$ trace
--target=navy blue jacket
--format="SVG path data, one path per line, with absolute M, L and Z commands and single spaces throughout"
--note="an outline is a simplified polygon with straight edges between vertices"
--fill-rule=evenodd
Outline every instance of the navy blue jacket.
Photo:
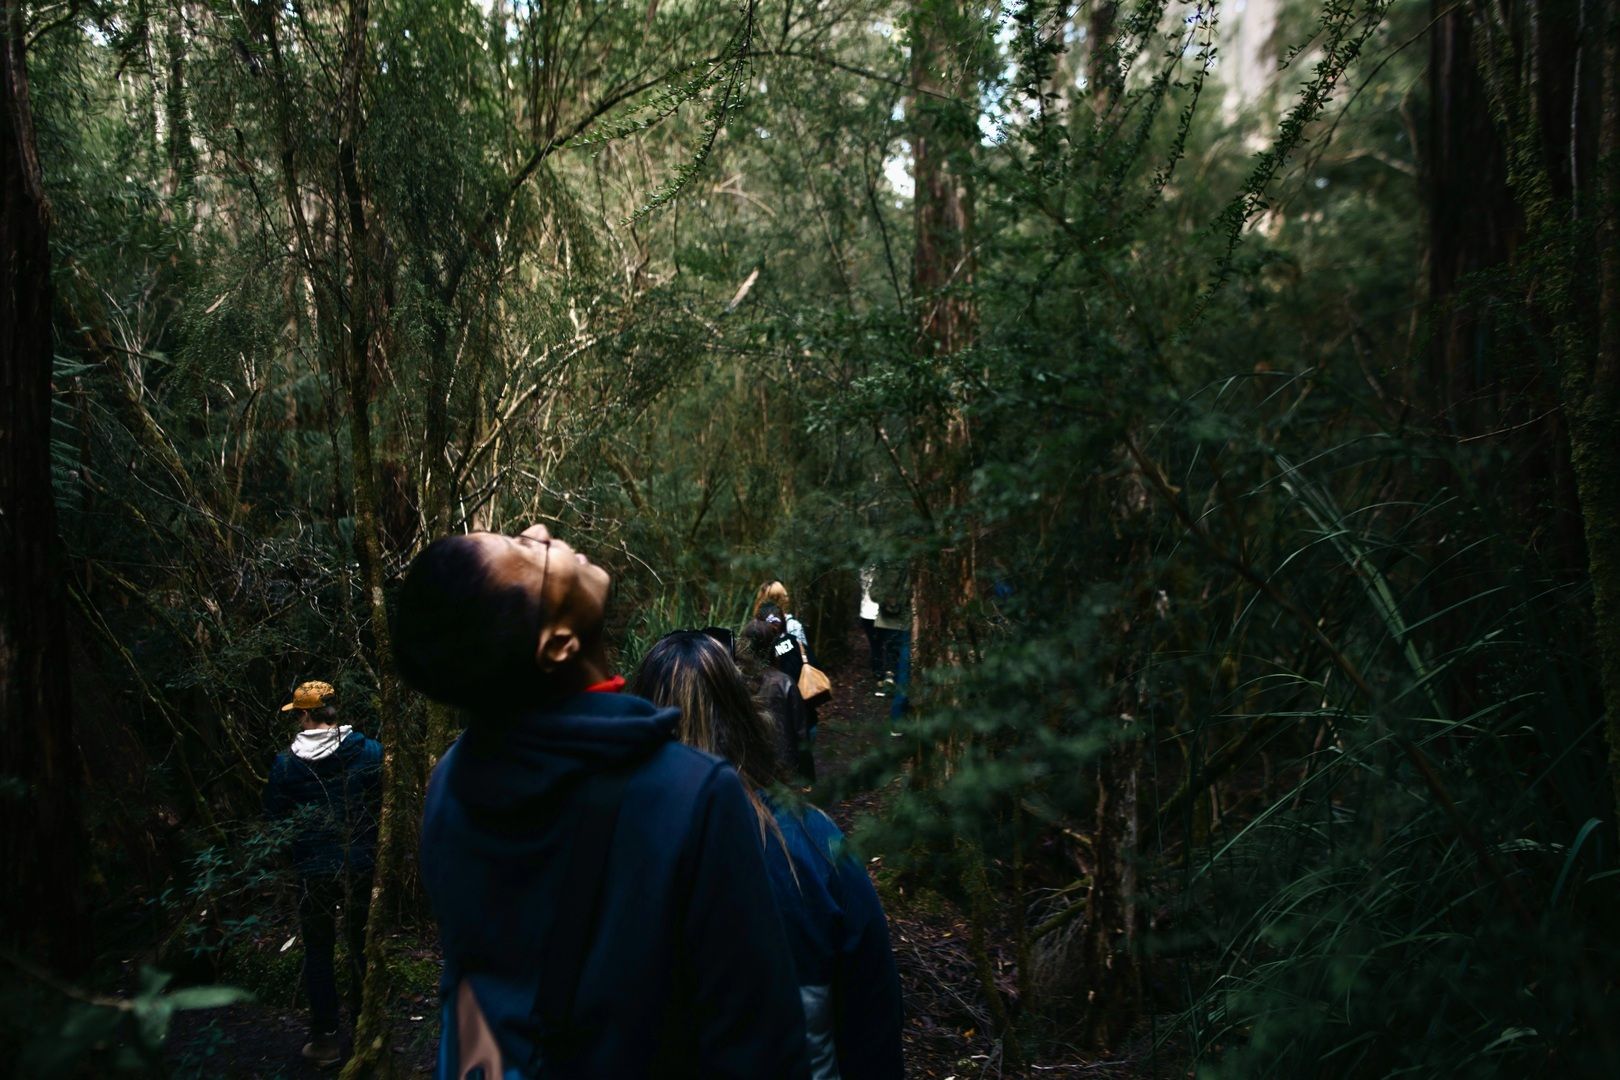
M 771 835 L 766 842 L 767 868 L 792 949 L 809 1028 L 813 1076 L 818 1080 L 900 1080 L 904 1074 L 901 1034 L 902 997 L 885 918 L 879 898 L 862 864 L 849 852 L 842 832 L 821 810 L 807 804 L 791 808 L 768 798 L 786 846 Z
M 355 872 L 369 872 L 374 864 L 382 774 L 382 745 L 357 731 L 350 731 L 331 754 L 311 761 L 287 751 L 280 752 L 272 766 L 264 798 L 266 815 L 273 820 L 294 820 L 292 853 L 298 872 L 306 876 L 338 873 L 346 868 Z
M 588 692 L 506 722 L 476 722 L 445 755 L 429 784 L 422 830 L 422 873 L 439 923 L 444 959 L 438 1077 L 456 1077 L 459 1062 L 457 998 L 466 979 L 500 1049 L 507 1078 L 522 1075 L 511 1066 L 529 1061 L 537 1038 L 530 1012 L 548 961 L 544 941 L 561 890 L 583 886 L 565 880 L 580 779 L 609 767 L 631 767 L 605 866 L 597 923 L 574 994 L 573 1023 L 584 1034 L 579 1057 L 546 1076 L 726 1080 L 798 1080 L 807 1076 L 803 1022 L 791 957 L 766 877 L 757 818 L 733 769 L 719 759 L 673 741 L 677 712 L 629 695 Z

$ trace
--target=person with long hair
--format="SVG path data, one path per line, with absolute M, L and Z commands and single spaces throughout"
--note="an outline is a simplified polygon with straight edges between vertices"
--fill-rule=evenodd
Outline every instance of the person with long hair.
M 775 725 L 783 762 L 792 765 L 803 779 L 814 782 L 814 765 L 810 743 L 812 714 L 792 678 L 776 665 L 774 646 L 780 635 L 774 624 L 755 618 L 743 628 L 740 647 L 733 655 L 747 682 L 753 687 L 755 699 L 760 709 Z
M 769 631 L 769 648 L 759 650 L 762 662 L 771 664 L 796 687 L 804 665 L 810 662 L 803 644 L 795 638 L 787 627 L 788 616 L 774 601 L 765 601 L 758 608 L 758 617 L 750 624 Z M 800 698 L 803 708 L 803 734 L 792 761 L 798 772 L 807 783 L 814 784 L 816 780 L 814 746 L 819 726 L 817 705 Z
M 661 639 L 645 656 L 631 684 L 634 692 L 659 705 L 681 708 L 677 737 L 694 747 L 729 759 L 752 793 L 772 891 L 792 949 L 803 1005 L 813 1080 L 898 1080 L 904 1075 L 901 994 L 882 906 L 862 864 L 852 855 L 841 831 L 821 810 L 768 790 L 781 775 L 774 724 L 761 713 L 738 667 L 726 649 L 701 631 L 678 631 Z
M 790 947 L 773 906 L 773 888 L 756 834 L 758 789 L 722 759 L 676 741 L 677 711 L 622 692 L 624 678 L 611 674 L 603 631 L 611 581 L 607 571 L 537 524 L 514 536 L 481 532 L 435 540 L 414 559 L 400 588 L 393 623 L 396 659 L 403 679 L 422 693 L 466 711 L 467 729 L 441 759 L 428 785 L 421 831 L 421 875 L 438 921 L 443 955 L 438 1080 L 501 1080 L 520 1076 L 754 1080 L 808 1076 L 804 1020 Z M 753 758 L 742 745 L 727 745 L 751 769 Z
M 814 662 L 814 651 L 811 646 L 803 623 L 791 613 L 791 598 L 787 587 L 779 580 L 774 579 L 762 585 L 756 593 L 753 609 L 753 618 L 758 619 L 764 617 L 762 613 L 767 605 L 774 605 L 783 614 L 783 629 L 804 648 L 811 661 Z

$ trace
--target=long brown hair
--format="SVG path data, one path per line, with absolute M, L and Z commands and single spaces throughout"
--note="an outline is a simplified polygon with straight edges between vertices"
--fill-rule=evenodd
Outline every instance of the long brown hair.
M 790 608 L 790 595 L 785 585 L 779 580 L 774 579 L 765 583 L 759 588 L 754 603 L 753 618 L 760 618 L 761 608 L 768 603 L 773 603 L 780 607 L 783 612 L 787 612 Z
M 774 724 L 760 712 L 752 693 L 726 648 L 701 631 L 678 631 L 659 640 L 642 660 L 629 687 L 630 691 L 659 705 L 679 707 L 678 737 L 684 743 L 726 759 L 737 769 L 763 829 L 778 831 L 773 816 L 759 796 L 759 789 L 783 779 Z

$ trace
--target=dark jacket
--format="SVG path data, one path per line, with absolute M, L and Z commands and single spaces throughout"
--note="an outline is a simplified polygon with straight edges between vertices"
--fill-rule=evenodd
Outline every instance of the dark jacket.
M 810 805 L 792 807 L 768 798 L 786 847 L 767 837 L 767 862 L 772 887 L 788 933 L 806 1013 L 814 1080 L 899 1080 L 904 1074 L 901 1037 L 902 999 L 885 917 L 875 890 L 862 864 L 848 851 L 843 833 L 824 813 Z
M 779 752 L 784 763 L 796 762 L 805 741 L 809 718 L 808 709 L 792 678 L 778 669 L 765 669 L 761 674 L 758 695 L 759 704 L 776 726 L 779 736 Z
M 561 892 L 579 885 L 565 880 L 582 779 L 605 769 L 630 769 L 605 865 L 595 926 L 573 995 L 576 1058 L 545 1074 L 550 1077 L 799 1079 L 806 1075 L 803 1019 L 785 935 L 771 899 L 756 816 L 733 769 L 719 759 L 672 741 L 678 713 L 626 694 L 586 693 L 504 723 L 477 723 L 446 753 L 429 784 L 422 830 L 422 874 L 440 926 L 444 959 L 439 1077 L 455 1077 L 460 1055 L 456 999 L 465 978 L 499 1045 L 509 1078 L 521 1075 L 511 1064 L 530 1060 L 537 1037 L 531 1017 L 536 991 L 549 963 L 544 938 Z
M 382 745 L 357 731 L 350 731 L 330 754 L 310 760 L 285 750 L 273 762 L 264 797 L 266 815 L 272 820 L 293 822 L 292 856 L 300 875 L 331 875 L 340 871 L 369 872 L 374 864 L 382 777 Z
M 788 676 L 796 684 L 805 660 L 805 654 L 801 652 L 800 642 L 783 630 L 772 645 L 773 662 L 777 670 Z

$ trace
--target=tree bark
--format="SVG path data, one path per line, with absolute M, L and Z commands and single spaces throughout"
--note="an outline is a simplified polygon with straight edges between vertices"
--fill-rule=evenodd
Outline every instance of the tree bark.
M 1133 733 L 1126 733 L 1121 742 L 1104 755 L 1098 766 L 1098 801 L 1094 846 L 1097 858 L 1081 936 L 1079 965 L 1085 985 L 1082 1036 L 1087 1045 L 1113 1049 L 1123 1041 L 1141 1009 L 1141 980 L 1138 947 L 1139 910 L 1136 863 L 1140 841 L 1140 775 L 1144 758 L 1143 741 Z M 1128 714 L 1121 717 L 1122 725 L 1134 722 Z
M 1620 116 L 1620 15 L 1610 9 L 1603 14 L 1601 112 L 1598 135 L 1598 160 L 1601 180 L 1597 186 L 1598 254 L 1598 340 L 1589 381 L 1574 411 L 1570 434 L 1571 452 L 1583 513 L 1596 628 L 1595 641 L 1602 683 L 1614 805 L 1620 808 L 1620 249 Z
M 970 290 L 974 275 L 971 189 L 965 170 L 977 131 L 964 115 L 976 115 L 976 81 L 968 73 L 968 63 L 953 50 L 966 17 L 953 0 L 931 4 L 918 0 L 913 7 L 911 124 L 914 189 L 914 230 L 913 295 L 917 310 L 916 351 L 945 393 L 921 418 L 916 458 L 924 512 L 929 515 L 937 551 L 920 562 L 913 578 L 912 677 L 958 661 L 961 616 L 974 599 L 973 546 L 959 519 L 966 500 L 970 433 L 960 379 L 954 374 L 954 356 L 972 344 L 978 319 Z
M 393 1076 L 396 1071 L 387 1009 L 393 988 L 387 966 L 387 944 L 401 787 L 408 773 L 397 766 L 401 711 L 384 592 L 384 546 L 378 504 L 378 477 L 370 415 L 375 325 L 374 254 L 359 171 L 358 144 L 363 125 L 361 87 L 366 68 L 369 10 L 367 0 L 350 0 L 344 57 L 338 163 L 346 216 L 349 264 L 348 322 L 340 364 L 348 397 L 355 515 L 355 535 L 373 647 L 373 661 L 378 683 L 378 737 L 383 747 L 382 799 L 365 947 L 367 965 L 360 1014 L 355 1025 L 353 1053 L 341 1074 L 344 1079 Z
M 1470 8 L 1477 55 L 1476 69 L 1487 92 L 1508 159 L 1507 185 L 1524 214 L 1526 241 L 1536 256 L 1534 284 L 1526 283 L 1526 322 L 1538 324 L 1551 346 L 1585 546 L 1585 566 L 1592 589 L 1592 642 L 1599 674 L 1614 805 L 1620 808 L 1620 321 L 1620 270 L 1615 215 L 1620 193 L 1620 45 L 1620 19 L 1610 5 L 1574 0 L 1566 3 L 1481 5 Z
M 52 296 L 49 245 L 50 218 L 31 116 L 22 4 L 7 2 L 0 32 L 0 864 L 12 872 L 0 899 L 0 938 L 8 950 L 31 955 L 66 973 L 80 970 L 90 957 L 81 883 L 86 853 L 79 801 L 83 772 L 71 716 L 66 604 L 51 475 Z
M 1470 303 L 1463 294 L 1464 286 L 1481 272 L 1507 265 L 1523 240 L 1524 218 L 1508 187 L 1506 154 L 1492 118 L 1486 91 L 1475 68 L 1477 60 L 1470 12 L 1445 0 L 1432 0 L 1435 25 L 1430 37 L 1428 143 L 1423 153 L 1429 220 L 1429 292 L 1435 309 L 1430 351 L 1430 395 L 1443 426 L 1461 435 L 1474 435 L 1496 428 L 1500 409 L 1485 409 L 1503 391 L 1490 366 L 1489 324 L 1484 305 Z
M 172 193 L 188 198 L 193 194 L 196 164 L 191 132 L 187 71 L 188 48 L 182 0 L 170 0 L 167 15 L 165 44 L 169 66 L 166 96 L 167 145 Z

